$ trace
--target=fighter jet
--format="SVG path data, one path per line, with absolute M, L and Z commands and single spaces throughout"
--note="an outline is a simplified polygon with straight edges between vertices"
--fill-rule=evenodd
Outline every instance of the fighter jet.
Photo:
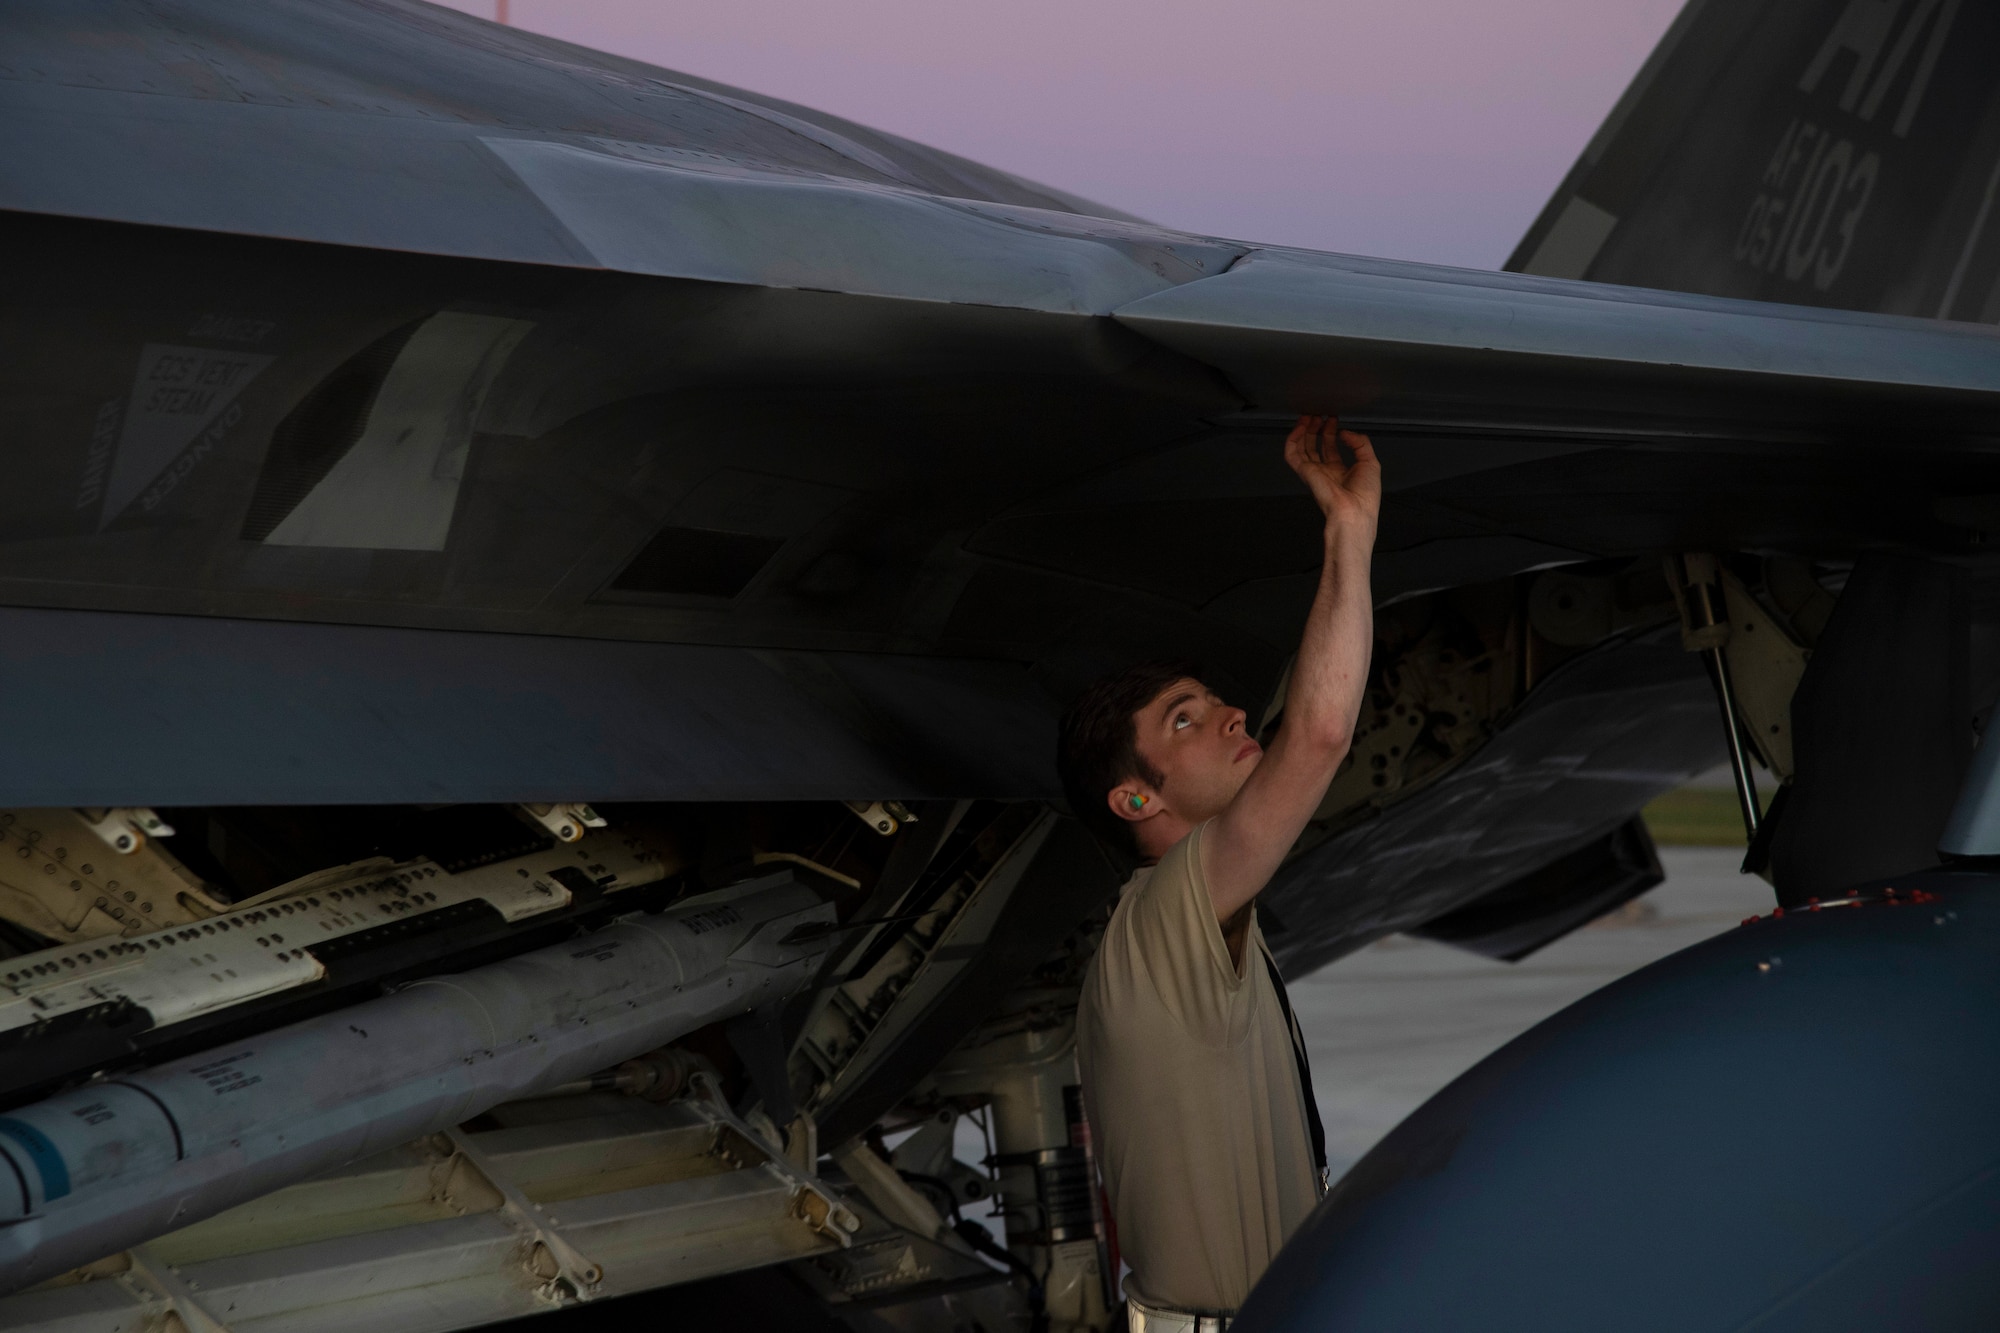
M 1788 930 L 1854 885 L 1999 851 L 1972 744 L 1999 691 L 1986 535 L 1999 531 L 2000 245 L 1993 216 L 2000 12 L 1978 0 L 1692 0 L 1502 274 L 1333 255 L 1187 234 L 809 109 L 404 0 L 24 0 L 0 12 L 0 220 L 11 257 L 0 311 L 0 841 L 0 1299 L 0 1327 L 41 1329 L 455 1329 L 748 1271 L 758 1300 L 853 1327 L 1106 1328 L 1119 1296 L 1074 1073 L 1075 990 L 1124 867 L 1068 816 L 1052 768 L 1054 717 L 1094 673 L 1149 657 L 1180 656 L 1272 730 L 1318 555 L 1318 520 L 1278 450 L 1297 413 L 1333 413 L 1375 437 L 1386 471 L 1372 686 L 1350 761 L 1259 911 L 1281 964 L 1299 973 L 1399 931 L 1519 959 L 1660 881 L 1641 806 L 1726 758 Z M 1435 1294 L 1322 1260 L 1481 1194 L 1435 1115 L 1478 1116 L 1495 1074 L 1357 1168 L 1282 1263 L 1266 1326 L 1389 1326 Z M 1786 1012 L 1804 1042 L 1841 976 L 1857 1009 L 1939 958 L 1992 959 L 1984 935 L 1944 927 L 1978 877 L 1934 869 L 1896 922 L 1939 922 L 1916 943 L 1856 912 L 1840 966 Z M 1698 1226 L 1803 1282 L 1905 1204 L 1768 1252 L 1782 1208 Z M 1655 1035 L 1682 1086 L 1732 1086 L 1699 1057 L 1727 1019 Z M 1583 1105 L 1598 1063 L 1549 1057 L 1530 1089 Z M 1838 1091 L 1884 1067 L 1877 1047 L 1815 1075 L 1831 1132 Z M 1941 1050 L 1991 1054 L 1992 1011 L 1975 1008 Z M 1935 1082 L 1878 1078 L 1904 1114 L 1934 1104 Z M 1654 1267 L 1595 1269 L 1635 1309 Z M 1746 976 L 1811 967 L 1739 940 Z M 1585 1208 L 1548 1222 L 1645 1247 Z M 1540 1156 L 1587 1180 L 1570 1138 Z M 1940 1190 L 1986 1169 L 1949 1155 Z M 1611 1035 L 1654 1031 L 1613 1006 Z

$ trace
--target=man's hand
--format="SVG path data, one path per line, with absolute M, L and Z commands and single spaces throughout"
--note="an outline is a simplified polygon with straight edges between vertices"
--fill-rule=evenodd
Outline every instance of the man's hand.
M 1368 436 L 1340 429 L 1337 417 L 1302 416 L 1288 437 L 1285 446 L 1285 460 L 1307 485 L 1330 525 L 1364 525 L 1371 544 L 1381 505 L 1381 471 Z M 1340 445 L 1352 456 L 1353 462 L 1343 462 Z

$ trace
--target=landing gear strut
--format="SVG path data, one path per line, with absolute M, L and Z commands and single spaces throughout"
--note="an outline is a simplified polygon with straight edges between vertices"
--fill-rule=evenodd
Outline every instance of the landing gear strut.
M 1713 554 L 1692 553 L 1668 558 L 1668 573 L 1681 610 L 1683 647 L 1702 653 L 1715 688 L 1725 730 L 1731 768 L 1747 841 L 1754 842 L 1760 821 L 1760 805 L 1748 748 L 1744 742 L 1740 710 L 1724 648 L 1730 638 L 1731 627 L 1717 559 Z

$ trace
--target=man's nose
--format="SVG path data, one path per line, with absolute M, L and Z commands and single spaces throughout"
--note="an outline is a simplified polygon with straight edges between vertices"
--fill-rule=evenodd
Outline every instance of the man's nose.
M 1225 711 L 1225 720 L 1224 731 L 1225 735 L 1234 734 L 1244 730 L 1247 722 L 1247 713 L 1239 708 L 1231 708 Z

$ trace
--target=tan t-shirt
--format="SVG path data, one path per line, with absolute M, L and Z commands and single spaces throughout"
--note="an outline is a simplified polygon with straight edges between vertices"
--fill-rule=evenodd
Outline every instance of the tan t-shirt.
M 1146 1305 L 1185 1310 L 1233 1311 L 1318 1201 L 1317 1175 L 1289 1026 L 1263 959 L 1261 930 L 1252 922 L 1241 967 L 1233 966 L 1199 867 L 1199 827 L 1151 868 L 1139 870 L 1127 884 L 1083 985 L 1077 1024 L 1083 1095 L 1123 1253 L 1132 1268 L 1127 1293 Z

